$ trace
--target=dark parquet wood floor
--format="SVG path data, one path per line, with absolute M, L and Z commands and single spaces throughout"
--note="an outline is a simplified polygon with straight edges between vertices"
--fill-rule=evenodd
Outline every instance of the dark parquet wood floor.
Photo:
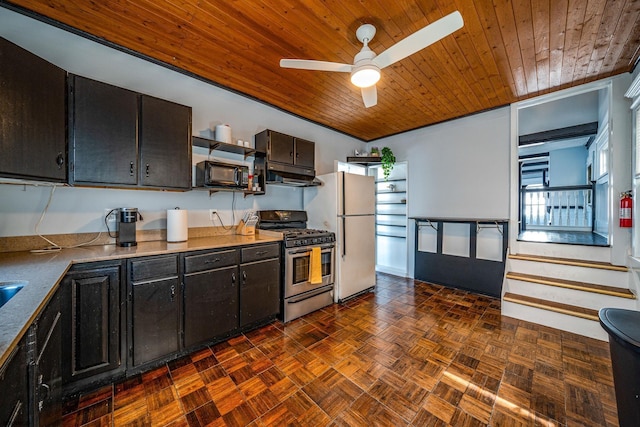
M 64 426 L 317 426 L 618 426 L 608 343 L 501 316 L 500 300 L 387 275 L 378 275 L 377 290 L 343 305 L 334 305 L 285 325 L 278 322 L 176 360 L 160 368 L 66 402 Z

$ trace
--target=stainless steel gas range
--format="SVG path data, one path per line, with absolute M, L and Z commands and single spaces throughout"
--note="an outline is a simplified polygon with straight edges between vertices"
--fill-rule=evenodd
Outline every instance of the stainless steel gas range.
M 307 216 L 306 211 L 299 211 L 268 210 L 258 212 L 260 222 L 257 228 L 281 232 L 283 236 L 282 261 L 282 299 L 281 316 L 285 323 L 333 303 L 334 296 L 335 236 L 333 232 L 306 228 Z M 320 247 L 320 265 L 322 281 L 313 285 L 310 280 L 311 256 L 313 247 Z

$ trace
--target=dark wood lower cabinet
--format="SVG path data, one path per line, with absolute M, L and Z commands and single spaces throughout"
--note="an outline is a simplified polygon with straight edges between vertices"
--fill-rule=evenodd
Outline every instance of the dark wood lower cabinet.
M 27 426 L 29 421 L 28 400 L 28 377 L 26 368 L 27 364 L 27 359 L 26 338 L 22 338 L 8 358 L 8 359 L 0 368 L 0 387 L 3 396 L 0 400 L 0 425 L 5 426 Z
M 134 366 L 142 365 L 179 351 L 179 342 L 178 338 L 180 329 L 179 316 L 179 282 L 177 277 L 166 279 L 132 284 L 132 360 Z
M 251 324 L 271 317 L 275 317 L 279 312 L 280 304 L 280 258 L 244 264 L 240 265 L 240 278 L 241 282 L 240 291 L 240 328 Z
M 238 269 L 236 264 L 230 267 L 184 275 L 184 342 L 186 347 L 205 342 L 224 335 L 238 328 L 239 322 L 238 289 L 237 279 Z
M 111 376 L 114 371 L 123 369 L 122 343 L 120 330 L 124 312 L 121 308 L 123 304 L 121 295 L 120 276 L 121 265 L 117 264 L 69 272 L 62 283 L 63 299 L 62 309 L 63 319 L 63 378 L 66 388 L 72 391 L 75 383 L 87 378 L 94 381 L 107 371 Z
M 32 326 L 27 339 L 35 343 L 34 350 L 34 357 L 29 366 L 29 371 L 32 382 L 33 392 L 31 400 L 32 406 L 31 414 L 32 418 L 31 424 L 35 426 L 56 426 L 61 425 L 62 411 L 62 385 L 61 362 L 61 344 L 62 338 L 60 292 L 57 292 L 52 298 Z

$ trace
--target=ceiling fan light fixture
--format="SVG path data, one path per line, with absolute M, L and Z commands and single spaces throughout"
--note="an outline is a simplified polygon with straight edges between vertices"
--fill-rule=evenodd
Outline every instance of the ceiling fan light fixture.
M 355 67 L 351 74 L 351 81 L 356 87 L 364 88 L 372 86 L 378 82 L 380 78 L 380 69 L 376 66 L 371 64 L 368 64 L 356 67 Z

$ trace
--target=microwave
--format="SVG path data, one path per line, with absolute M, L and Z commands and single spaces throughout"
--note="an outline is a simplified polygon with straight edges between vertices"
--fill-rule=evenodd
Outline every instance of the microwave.
M 247 166 L 243 166 L 213 161 L 203 161 L 196 164 L 196 186 L 201 187 L 223 187 L 244 189 L 248 188 L 249 170 Z

